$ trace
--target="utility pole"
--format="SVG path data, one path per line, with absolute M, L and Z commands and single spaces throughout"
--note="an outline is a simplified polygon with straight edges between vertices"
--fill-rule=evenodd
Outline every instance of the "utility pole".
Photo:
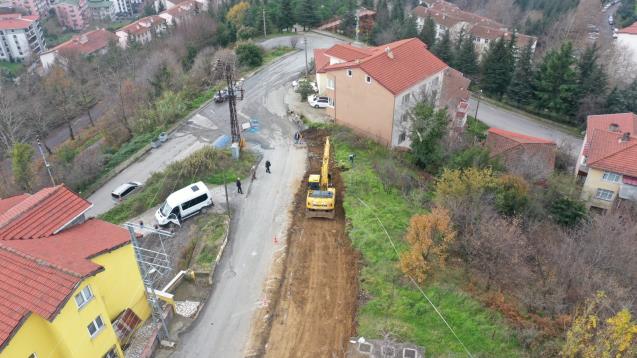
M 37 139 L 37 144 L 38 148 L 43 160 L 48 173 L 53 187 L 54 186 L 56 185 L 52 174 L 50 162 L 49 164 L 44 153 L 42 147 L 39 136 Z
M 308 75 L 308 56 L 307 51 L 308 43 L 307 38 L 305 32 L 304 35 L 304 40 L 305 58 L 305 76 L 307 79 Z
M 224 170 L 223 175 L 224 187 L 225 193 L 226 205 L 226 209 L 228 217 L 230 217 L 229 203 L 228 194 L 227 183 L 226 178 L 226 174 Z
M 262 9 L 263 23 L 263 27 L 264 37 L 268 36 L 267 35 L 266 26 L 265 9 L 265 8 Z
M 480 90 L 477 103 L 475 114 L 475 119 L 478 120 L 478 113 L 480 102 L 482 96 L 483 90 Z

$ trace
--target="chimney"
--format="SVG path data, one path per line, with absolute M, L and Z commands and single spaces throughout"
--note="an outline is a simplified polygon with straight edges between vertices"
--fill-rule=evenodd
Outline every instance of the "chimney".
M 87 38 L 86 34 L 82 34 L 79 39 L 79 43 L 82 44 L 84 44 L 88 42 L 88 36 Z
M 622 142 L 626 142 L 630 141 L 630 132 L 625 132 L 622 134 L 621 141 Z
M 390 59 L 393 59 L 394 57 L 393 53 L 390 47 L 388 45 L 385 49 L 385 52 Z

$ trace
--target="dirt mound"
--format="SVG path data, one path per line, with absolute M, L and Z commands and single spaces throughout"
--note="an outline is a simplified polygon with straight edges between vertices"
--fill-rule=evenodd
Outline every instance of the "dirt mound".
M 345 232 L 345 217 L 342 204 L 343 186 L 340 175 L 336 170 L 332 170 L 332 178 L 337 190 L 337 203 L 335 219 L 305 219 L 306 186 L 302 186 L 296 194 L 295 203 L 292 213 L 293 218 L 288 237 L 287 256 L 279 287 L 278 298 L 273 304 L 273 313 L 263 318 L 271 324 L 262 341 L 266 343 L 259 351 L 266 357 L 280 358 L 291 357 L 341 357 L 345 355 L 348 340 L 355 332 L 354 320 L 357 301 L 357 257 Z M 324 133 L 317 131 L 307 131 L 304 136 L 308 143 L 308 173 L 319 173 L 324 142 Z

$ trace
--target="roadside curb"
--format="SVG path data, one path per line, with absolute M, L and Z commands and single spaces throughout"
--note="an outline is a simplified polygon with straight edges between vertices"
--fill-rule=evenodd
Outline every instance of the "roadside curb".
M 478 100 L 478 96 L 480 100 L 488 103 L 496 107 L 525 117 L 535 122 L 552 128 L 560 131 L 566 134 L 568 134 L 579 139 L 583 139 L 583 137 L 580 132 L 580 131 L 573 127 L 556 122 L 525 111 L 521 109 L 516 108 L 512 106 L 487 97 L 483 95 L 480 97 L 474 92 L 470 92 L 470 96 L 475 100 Z
M 268 63 L 263 65 L 249 73 L 245 75 L 245 79 L 249 78 L 259 73 L 263 70 L 268 66 L 288 57 L 301 51 L 301 49 L 297 49 L 295 48 L 294 50 L 279 57 Z
M 214 277 L 217 267 L 220 261 L 226 246 L 227 245 L 230 232 L 231 224 L 231 220 L 229 216 L 225 220 L 226 229 L 226 233 L 222 244 L 216 257 L 212 268 L 210 272 L 208 281 L 211 286 L 213 285 Z M 205 303 L 201 305 L 202 309 Z
M 340 35 L 325 31 L 315 29 L 311 29 L 309 32 L 315 33 L 321 35 L 334 38 L 343 41 L 351 43 L 355 43 L 357 42 L 353 39 Z

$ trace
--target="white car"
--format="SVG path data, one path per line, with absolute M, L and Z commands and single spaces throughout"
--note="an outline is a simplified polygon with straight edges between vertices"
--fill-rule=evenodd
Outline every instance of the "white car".
M 111 194 L 111 196 L 114 200 L 118 201 L 122 201 L 125 197 L 133 192 L 143 185 L 139 182 L 133 181 L 122 184 L 122 185 L 118 186 Z
M 298 90 L 300 83 L 304 82 L 308 82 L 308 80 L 304 78 L 299 78 L 301 79 L 292 82 L 292 86 L 295 91 Z M 312 89 L 315 93 L 318 92 L 318 88 L 316 82 L 310 81 L 309 82 L 310 86 L 311 84 Z
M 330 106 L 329 99 L 328 97 L 319 96 L 313 95 L 315 96 L 309 96 L 308 98 L 308 102 L 312 107 L 317 108 L 325 108 Z

